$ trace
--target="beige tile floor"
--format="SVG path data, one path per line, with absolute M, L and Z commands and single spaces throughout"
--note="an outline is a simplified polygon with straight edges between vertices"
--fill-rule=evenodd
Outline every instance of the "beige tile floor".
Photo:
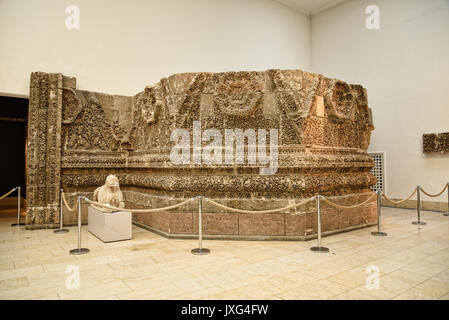
M 14 222 L 14 212 L 0 212 L 0 299 L 445 299 L 449 299 L 449 218 L 440 213 L 424 211 L 423 218 L 428 224 L 420 228 L 410 223 L 417 218 L 413 210 L 383 208 L 383 229 L 388 233 L 388 237 L 374 237 L 369 234 L 375 227 L 358 230 L 323 238 L 323 244 L 330 248 L 332 252 L 326 254 L 310 252 L 309 248 L 316 244 L 316 240 L 304 242 L 286 241 L 204 241 L 204 245 L 213 252 L 206 256 L 194 256 L 189 252 L 199 244 L 193 240 L 169 240 L 133 225 L 133 240 L 105 244 L 87 232 L 84 226 L 82 234 L 83 247 L 88 247 L 92 252 L 81 256 L 71 256 L 68 251 L 77 246 L 77 229 L 71 226 L 69 234 L 54 234 L 52 230 L 29 231 L 24 228 L 13 228 L 9 225 Z M 77 266 L 80 276 L 79 289 L 67 289 L 66 284 L 73 275 L 73 271 L 67 270 L 67 266 Z M 379 288 L 367 289 L 366 282 L 376 285 L 376 280 L 370 280 L 375 273 L 366 273 L 369 266 L 379 271 Z

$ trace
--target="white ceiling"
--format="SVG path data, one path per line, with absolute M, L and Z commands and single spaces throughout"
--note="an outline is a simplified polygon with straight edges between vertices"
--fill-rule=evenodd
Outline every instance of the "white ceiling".
M 304 13 L 308 15 L 312 15 L 318 13 L 336 5 L 346 0 L 277 0 L 277 1 L 287 5 Z

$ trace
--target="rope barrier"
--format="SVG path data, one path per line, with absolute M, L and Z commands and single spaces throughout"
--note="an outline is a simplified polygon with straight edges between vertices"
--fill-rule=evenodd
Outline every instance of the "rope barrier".
M 364 201 L 358 204 L 349 206 L 344 206 L 333 202 L 320 195 L 305 199 L 299 202 L 282 208 L 267 210 L 244 210 L 231 207 L 219 203 L 203 196 L 199 196 L 185 200 L 177 204 L 160 208 L 142 209 L 126 209 L 100 203 L 89 199 L 83 196 L 78 196 L 77 204 L 72 209 L 68 204 L 62 188 L 60 201 L 61 213 L 61 223 L 59 232 L 63 232 L 62 225 L 62 210 L 63 202 L 69 211 L 74 211 L 78 208 L 78 247 L 69 251 L 70 253 L 76 255 L 88 253 L 89 249 L 85 248 L 81 248 L 81 202 L 83 198 L 88 203 L 97 206 L 114 210 L 138 213 L 148 213 L 168 210 L 180 207 L 198 198 L 198 219 L 199 247 L 191 250 L 192 254 L 201 255 L 210 253 L 210 250 L 202 247 L 202 199 L 204 199 L 217 207 L 233 212 L 248 214 L 262 214 L 277 213 L 301 206 L 316 199 L 317 223 L 318 231 L 317 229 L 318 246 L 310 248 L 311 251 L 318 252 L 329 252 L 329 249 L 321 246 L 321 199 L 330 205 L 334 207 L 347 209 L 359 207 L 369 202 L 377 195 L 377 224 L 378 228 L 377 232 L 370 233 L 376 236 L 385 236 L 388 234 L 380 231 L 381 211 L 381 198 L 382 196 L 387 200 L 393 203 L 398 204 L 408 200 L 418 193 L 417 200 L 417 207 L 418 221 L 411 223 L 418 225 L 424 225 L 427 223 L 420 221 L 420 195 L 421 187 L 417 186 L 415 190 L 405 199 L 398 201 L 391 200 L 386 194 L 379 190 L 373 194 Z M 426 195 L 436 197 L 442 194 L 449 187 L 448 183 L 439 194 L 433 195 L 423 191 Z M 0 198 L 1 199 L 18 189 L 19 199 L 20 200 L 20 186 L 12 190 Z M 19 200 L 18 209 L 19 213 L 18 222 L 20 222 L 20 202 Z
M 149 197 L 161 199 L 172 200 L 177 199 L 172 196 L 166 196 L 151 194 L 146 193 L 145 196 L 145 197 Z M 137 192 L 135 191 L 129 191 L 135 193 Z M 126 200 L 125 200 L 123 201 L 128 201 Z
M 345 206 L 337 204 L 333 202 L 332 202 L 324 197 L 322 197 L 323 201 L 324 201 L 330 205 L 339 208 L 355 208 L 363 205 L 367 203 L 375 196 L 376 196 L 376 193 L 373 193 L 368 199 L 361 203 L 356 205 L 349 206 Z
M 63 220 L 64 222 L 63 213 L 64 201 L 62 201 L 66 198 L 64 196 L 64 192 L 63 188 L 60 188 L 60 213 L 59 220 L 60 218 L 59 225 L 59 229 L 53 231 L 55 232 L 53 233 L 60 234 L 68 232 L 69 232 L 69 229 L 64 229 L 63 226 Z M 64 206 L 68 207 L 66 202 L 66 205 Z
M 84 200 L 89 203 L 98 206 L 110 209 L 121 211 L 131 212 L 140 213 L 147 213 L 163 211 L 172 209 L 177 208 L 186 204 L 194 200 L 196 198 L 191 198 L 177 204 L 165 207 L 160 208 L 148 209 L 133 209 L 121 208 L 103 204 L 99 203 L 100 202 L 93 201 L 85 197 L 84 196 Z
M 417 189 L 415 189 L 408 197 L 402 200 L 398 201 L 394 201 L 387 197 L 385 193 L 382 192 L 382 196 L 387 200 L 395 204 L 399 204 L 408 200 L 414 196 L 417 191 Z
M 2 196 L 0 197 L 0 201 L 1 200 L 9 195 L 17 189 L 17 187 L 14 188 Z
M 432 194 L 428 193 L 423 189 L 421 187 L 421 191 L 425 194 L 430 197 L 437 197 L 444 193 L 446 189 L 447 189 L 449 185 L 447 183 L 446 185 L 440 193 L 436 194 Z
M 208 198 L 204 197 L 205 200 L 211 203 L 220 208 L 239 213 L 255 214 L 259 213 L 276 213 L 288 210 L 289 209 L 297 207 L 306 203 L 314 199 L 314 197 L 305 200 L 298 203 L 281 208 L 269 210 L 254 211 L 250 210 L 243 210 L 227 206 L 214 201 Z
M 316 196 L 282 208 L 267 210 L 244 210 L 231 207 L 224 205 L 206 197 L 202 197 L 207 201 L 219 208 L 238 213 L 251 214 L 262 214 L 277 213 L 289 210 L 289 209 L 296 208 L 316 198 Z M 197 198 L 191 198 L 174 205 L 160 208 L 142 209 L 133 209 L 121 208 L 103 204 L 91 200 L 86 197 L 83 197 L 86 202 L 97 206 L 120 211 L 140 213 L 147 213 L 163 211 L 178 208 L 192 201 Z M 368 199 L 358 204 L 350 206 L 344 206 L 333 202 L 324 197 L 321 198 L 328 204 L 334 207 L 346 209 L 356 208 L 369 202 L 377 195 L 374 192 Z M 406 198 L 399 201 L 395 201 L 389 198 L 386 194 L 382 192 L 382 196 L 387 200 L 395 204 L 399 204 L 411 199 L 417 191 L 416 189 Z M 64 193 L 63 191 L 62 196 L 64 204 L 69 211 L 74 212 L 78 206 L 78 201 L 72 209 L 68 204 Z M 431 197 L 438 197 L 449 187 L 448 183 L 439 194 L 430 194 L 421 189 L 423 193 Z M 18 188 L 16 187 L 0 198 L 0 200 L 7 196 Z M 166 198 L 162 196 L 157 196 L 155 197 Z
M 72 212 L 76 211 L 76 210 L 78 206 L 78 202 L 76 202 L 75 206 L 72 208 L 69 206 L 65 197 L 65 193 L 63 191 L 62 193 L 62 197 L 64 204 L 68 210 Z

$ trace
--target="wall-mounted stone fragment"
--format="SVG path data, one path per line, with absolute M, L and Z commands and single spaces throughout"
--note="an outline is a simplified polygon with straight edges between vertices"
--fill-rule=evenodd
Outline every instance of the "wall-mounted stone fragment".
M 449 132 L 445 132 L 447 133 L 429 134 L 423 134 L 423 152 L 426 153 L 437 153 L 435 152 L 445 153 L 449 152 Z

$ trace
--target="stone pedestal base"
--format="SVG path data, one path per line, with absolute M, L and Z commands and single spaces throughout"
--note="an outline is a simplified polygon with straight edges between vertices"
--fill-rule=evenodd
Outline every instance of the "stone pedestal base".
M 130 212 L 123 212 L 105 213 L 89 205 L 88 210 L 88 231 L 104 242 L 109 242 L 132 239 L 132 216 Z
M 281 240 L 306 240 L 315 238 L 317 234 L 317 225 L 316 202 L 312 201 L 297 210 L 293 209 L 285 213 L 263 214 L 244 214 L 228 212 L 211 212 L 214 207 L 203 200 L 203 235 L 204 239 Z M 323 236 L 376 225 L 377 219 L 377 202 L 374 196 L 371 201 L 357 208 L 338 208 L 332 207 L 322 201 L 321 206 L 321 224 Z M 198 238 L 198 216 L 197 212 L 169 212 L 133 213 L 133 222 L 142 227 L 169 238 Z M 328 199 L 341 205 L 349 206 L 363 202 L 372 195 L 372 191 L 365 193 L 331 197 Z M 136 205 L 127 204 L 131 207 L 144 208 Z M 232 205 L 238 208 L 238 203 Z M 296 202 L 302 201 L 299 198 Z M 192 205 L 197 205 L 195 201 Z

